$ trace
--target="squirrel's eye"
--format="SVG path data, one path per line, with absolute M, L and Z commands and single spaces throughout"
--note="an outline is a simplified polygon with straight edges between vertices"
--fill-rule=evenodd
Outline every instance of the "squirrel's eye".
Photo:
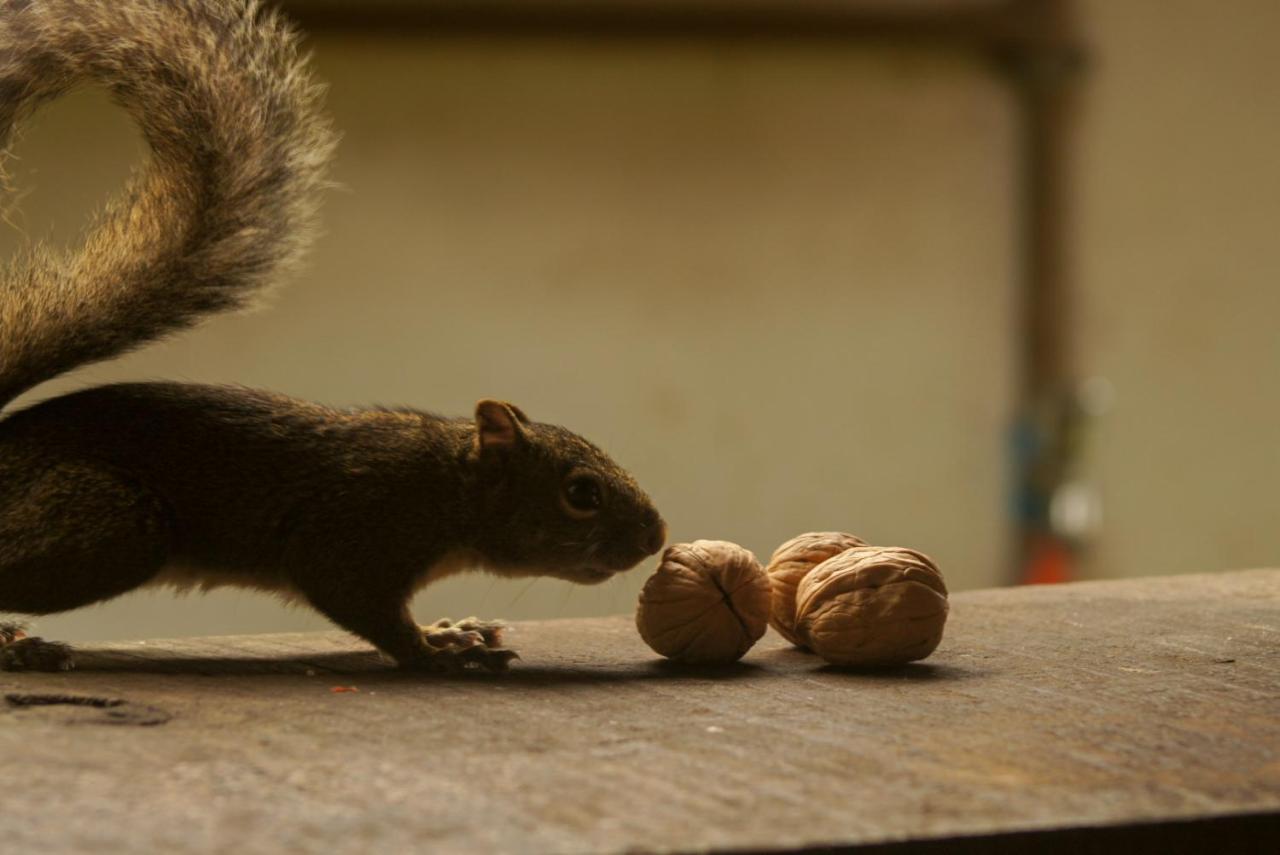
M 600 509 L 603 504 L 603 494 L 600 484 L 595 478 L 588 476 L 577 476 L 567 482 L 564 492 L 565 499 L 568 505 L 572 510 L 582 513 L 591 513 Z

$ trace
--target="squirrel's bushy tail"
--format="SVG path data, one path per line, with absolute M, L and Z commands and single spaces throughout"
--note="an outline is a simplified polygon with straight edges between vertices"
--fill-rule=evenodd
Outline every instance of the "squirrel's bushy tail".
M 204 315 L 238 307 L 298 258 L 307 245 L 335 136 L 320 110 L 321 90 L 305 70 L 294 33 L 282 19 L 248 0 L 0 0 L 0 150 L 8 150 L 16 125 L 42 104 L 81 82 L 99 83 L 136 119 L 152 152 L 146 165 L 96 219 L 78 250 L 64 254 L 39 246 L 25 250 L 0 268 L 0 408 L 27 389 L 77 366 L 111 357 L 195 323 Z

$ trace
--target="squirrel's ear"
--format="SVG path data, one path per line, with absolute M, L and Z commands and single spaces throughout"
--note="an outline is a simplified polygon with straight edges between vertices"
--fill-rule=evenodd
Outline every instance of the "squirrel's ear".
M 509 402 L 498 402 L 509 409 L 514 415 L 520 424 L 527 425 L 531 423 L 531 421 L 521 408 Z
M 507 403 L 490 399 L 485 399 L 478 402 L 476 408 L 475 419 L 477 431 L 476 448 L 477 453 L 501 449 L 511 449 L 520 444 L 525 439 L 523 425 L 528 424 L 529 420 L 519 408 Z

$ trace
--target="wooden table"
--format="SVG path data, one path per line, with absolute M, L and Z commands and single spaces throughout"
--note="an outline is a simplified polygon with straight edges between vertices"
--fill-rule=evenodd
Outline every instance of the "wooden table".
M 1172 845 L 1247 841 L 1251 852 L 1280 850 L 1280 570 L 958 593 L 944 644 L 928 662 L 880 673 L 842 673 L 768 635 L 739 666 L 718 671 L 678 669 L 655 660 L 626 617 L 517 624 L 510 640 L 525 656 L 508 675 L 419 676 L 396 673 L 341 633 L 121 643 L 84 648 L 77 671 L 65 674 L 1 674 L 0 747 L 7 783 L 0 801 L 0 842 L 8 853 L 78 850 L 150 852 L 612 852 L 870 847 L 870 851 L 1000 851 L 1187 851 Z M 79 704 L 34 704 L 58 694 L 85 700 Z

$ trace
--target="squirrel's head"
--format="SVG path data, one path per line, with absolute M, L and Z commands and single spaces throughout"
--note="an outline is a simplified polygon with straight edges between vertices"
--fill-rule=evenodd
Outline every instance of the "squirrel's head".
M 478 547 L 496 571 L 513 575 L 536 573 L 593 585 L 634 566 L 663 547 L 667 527 L 655 507 L 631 476 L 598 447 L 561 426 L 531 422 L 516 405 L 493 400 L 482 400 L 477 404 L 470 460 L 476 474 L 480 511 Z

